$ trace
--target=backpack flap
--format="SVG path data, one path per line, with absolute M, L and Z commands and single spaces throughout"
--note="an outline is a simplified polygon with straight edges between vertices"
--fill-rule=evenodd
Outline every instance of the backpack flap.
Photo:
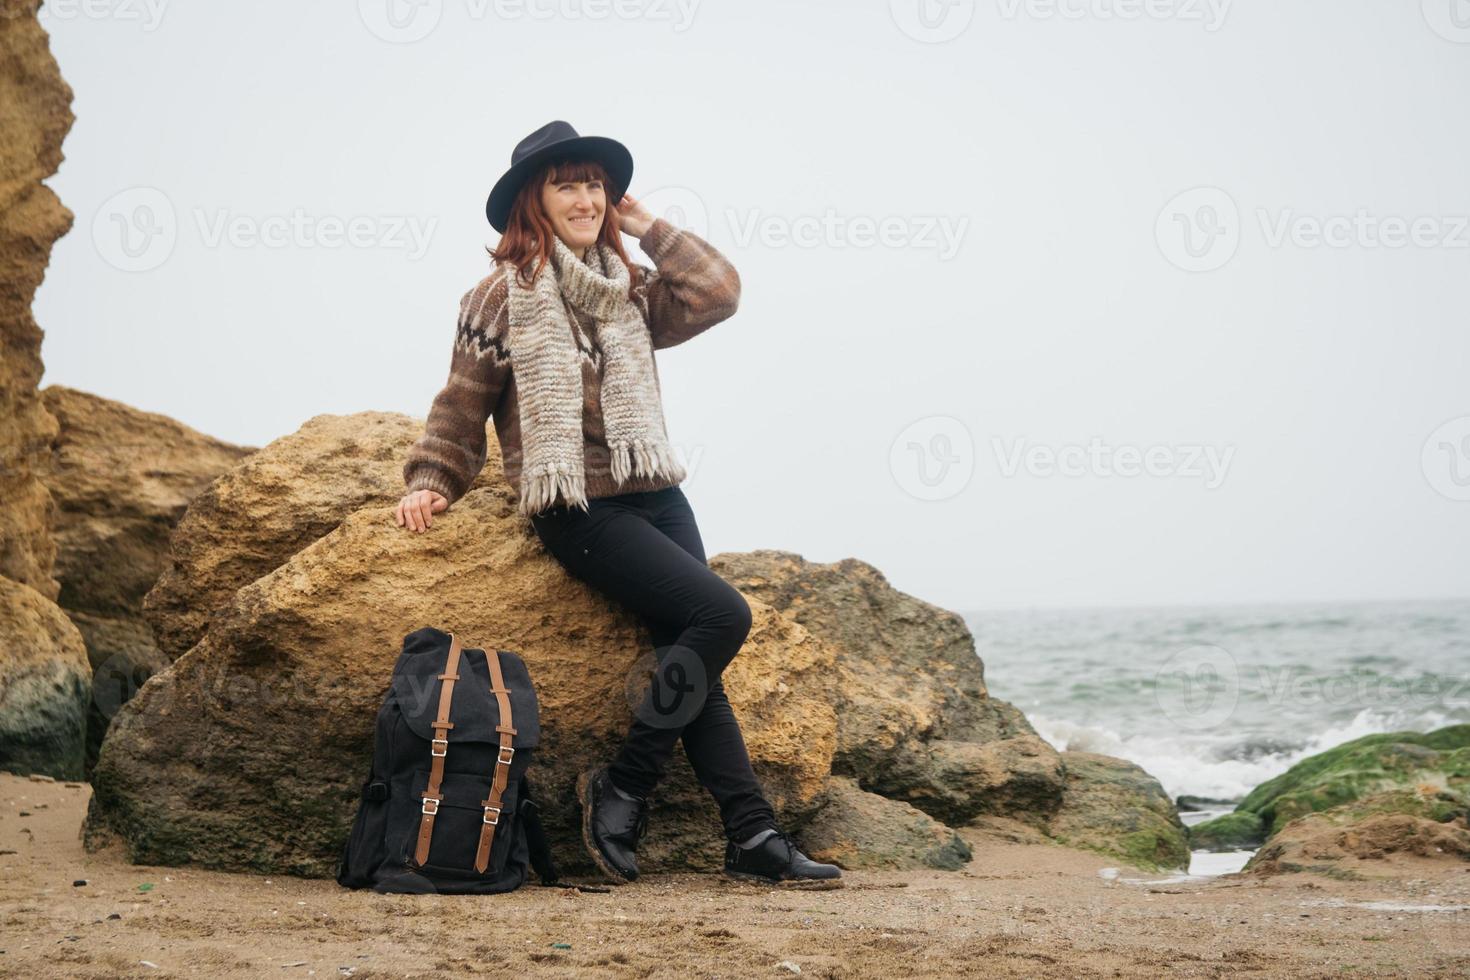
M 444 672 L 450 643 L 450 634 L 427 626 L 408 635 L 394 670 L 389 697 L 396 701 L 403 720 L 414 734 L 428 741 L 434 737 L 433 724 L 437 716 L 440 685 L 439 675 Z M 491 676 L 485 650 L 474 648 L 463 648 L 459 666 L 460 679 L 454 685 L 449 742 L 498 743 L 499 705 L 491 689 Z M 511 707 L 512 723 L 516 731 L 511 743 L 515 749 L 534 748 L 539 744 L 539 711 L 534 688 L 523 660 L 513 651 L 492 651 L 498 656 Z

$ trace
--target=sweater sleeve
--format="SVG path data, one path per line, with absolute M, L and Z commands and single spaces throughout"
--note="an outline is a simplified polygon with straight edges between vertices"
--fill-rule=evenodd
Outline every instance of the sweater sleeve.
M 726 257 L 707 242 L 686 229 L 680 229 L 661 217 L 655 219 L 640 241 L 640 246 L 654 261 L 656 268 L 642 266 L 649 327 L 654 350 L 673 347 L 686 341 L 735 313 L 738 306 L 741 286 L 739 274 Z
M 407 490 L 430 489 L 441 494 L 452 504 L 463 495 L 484 467 L 487 457 L 486 422 L 494 411 L 511 372 L 507 346 L 508 312 L 505 307 L 506 287 L 503 276 L 492 274 L 462 298 L 447 383 L 432 401 L 424 432 L 410 448 L 402 472 Z

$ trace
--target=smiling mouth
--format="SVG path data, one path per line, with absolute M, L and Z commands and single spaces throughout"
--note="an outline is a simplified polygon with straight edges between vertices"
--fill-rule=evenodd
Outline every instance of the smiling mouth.
M 574 217 L 568 220 L 575 225 L 586 226 L 590 226 L 596 221 L 595 216 L 590 216 L 586 217 Z

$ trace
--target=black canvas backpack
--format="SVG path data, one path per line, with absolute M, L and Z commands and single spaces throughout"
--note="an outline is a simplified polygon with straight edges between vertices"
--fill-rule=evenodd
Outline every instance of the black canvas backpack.
M 514 652 L 465 649 L 453 634 L 426 626 L 406 636 L 377 719 L 372 764 L 336 874 L 340 885 L 383 892 L 474 894 L 510 892 L 526 882 L 528 861 L 548 886 L 558 878 L 525 773 L 539 741 L 538 701 L 524 662 Z

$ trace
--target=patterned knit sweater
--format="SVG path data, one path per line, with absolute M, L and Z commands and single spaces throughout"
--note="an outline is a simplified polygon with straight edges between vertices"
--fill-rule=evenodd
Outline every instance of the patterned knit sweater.
M 508 266 L 498 263 L 493 271 L 462 298 L 448 380 L 432 402 L 424 433 L 411 447 L 402 472 L 407 490 L 433 489 L 452 503 L 464 494 L 487 462 L 486 421 L 493 415 L 506 480 L 519 499 L 522 448 L 516 381 L 509 356 Z M 636 263 L 645 276 L 633 299 L 648 325 L 654 350 L 677 346 L 732 315 L 737 309 L 741 285 L 736 269 L 716 248 L 692 233 L 657 217 L 639 242 L 642 249 L 654 260 L 655 268 Z M 583 448 L 587 498 L 660 489 L 675 484 L 664 477 L 633 476 L 622 484 L 614 484 L 600 406 L 603 361 L 592 322 L 568 302 L 565 307 L 581 354 L 583 401 Z

